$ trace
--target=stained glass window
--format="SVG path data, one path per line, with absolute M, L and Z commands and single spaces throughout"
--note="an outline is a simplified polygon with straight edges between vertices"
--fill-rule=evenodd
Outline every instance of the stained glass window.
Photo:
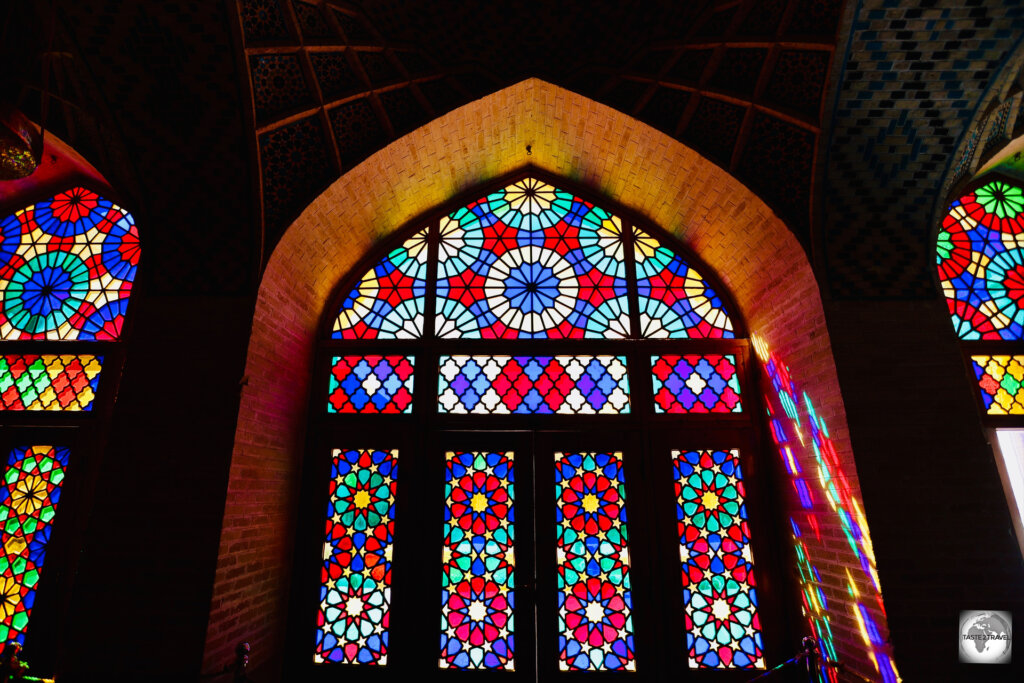
M 571 194 L 534 179 L 526 179 L 486 196 L 442 219 L 437 288 L 437 335 L 448 338 L 596 338 L 629 336 L 629 325 L 621 221 L 609 213 Z
M 556 521 L 559 652 L 559 670 L 636 670 L 633 645 L 632 604 L 624 480 L 620 453 L 559 453 L 555 453 Z
M 341 662 L 353 664 L 383 665 L 387 663 L 390 607 L 392 547 L 394 535 L 394 509 L 398 468 L 398 452 L 394 450 L 337 450 L 333 451 L 330 490 L 323 555 L 320 604 L 316 637 L 315 662 Z
M 439 664 L 441 668 L 514 670 L 514 626 L 513 611 L 515 607 L 514 572 L 514 452 L 447 452 L 445 488 L 441 631 Z
M 382 339 L 415 338 L 422 336 L 427 269 L 427 229 L 418 232 L 379 261 L 346 296 L 334 324 L 332 337 L 342 339 Z
M 49 410 L 56 411 L 91 411 L 102 367 L 102 357 L 90 355 L 64 355 L 46 354 L 40 355 L 6 354 L 0 356 L 0 410 L 27 411 Z
M 333 357 L 329 383 L 328 412 L 335 413 L 412 413 L 414 357 L 408 356 L 361 355 Z
M 0 519 L 3 523 L 3 558 L 0 562 L 0 586 L 3 602 L 0 611 L 0 639 L 23 642 L 44 564 L 46 552 L 69 458 L 69 449 L 51 446 L 32 446 L 13 449 L 9 454 L 0 497 Z
M 950 206 L 938 236 L 936 257 L 940 282 L 958 335 L 965 340 L 987 339 L 1020 340 L 1024 331 L 1024 250 L 1024 190 L 1001 180 L 994 180 L 965 195 Z
M 131 214 L 89 190 L 78 187 L 66 191 L 7 216 L 0 224 L 0 339 L 114 340 L 120 337 L 125 312 L 140 254 L 138 235 Z
M 634 228 L 634 241 L 641 326 L 641 336 L 657 338 L 734 338 L 733 324 L 720 297 L 697 271 L 679 255 L 662 245 L 659 240 Z
M 657 413 L 717 413 L 742 412 L 739 380 L 733 355 L 706 354 L 702 355 L 668 355 L 651 357 L 655 408 Z
M 625 356 L 494 356 L 441 356 L 438 393 L 439 413 L 500 414 L 629 414 L 629 388 Z
M 764 668 L 763 651 L 747 519 L 744 487 L 738 451 L 686 451 L 672 450 L 673 460 L 687 637 L 688 659 L 691 668 Z
M 972 355 L 971 359 L 986 411 L 990 415 L 1024 414 L 1024 355 Z

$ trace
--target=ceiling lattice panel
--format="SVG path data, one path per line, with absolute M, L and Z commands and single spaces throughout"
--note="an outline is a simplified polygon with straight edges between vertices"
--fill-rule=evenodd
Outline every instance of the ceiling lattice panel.
M 835 45 L 841 0 L 714 0 L 697 4 L 664 0 L 639 4 L 573 1 L 554 4 L 520 0 L 497 0 L 467 9 L 461 3 L 418 0 L 367 2 L 360 6 L 322 0 L 237 0 L 253 97 L 253 112 L 259 151 L 266 255 L 296 215 L 334 179 L 391 141 L 455 107 L 534 75 L 598 100 L 639 119 L 694 148 L 746 182 L 789 223 L 805 246 L 809 244 L 810 192 L 824 95 Z

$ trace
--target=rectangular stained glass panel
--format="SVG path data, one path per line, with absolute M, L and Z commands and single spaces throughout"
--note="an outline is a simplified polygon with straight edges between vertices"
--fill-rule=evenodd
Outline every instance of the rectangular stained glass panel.
M 103 357 L 91 355 L 62 355 L 46 354 L 38 355 L 6 354 L 0 356 L 0 410 L 23 411 L 91 411 L 101 372 Z
M 625 356 L 526 356 L 476 355 L 472 356 L 440 356 L 439 361 L 438 409 L 440 413 L 468 414 L 626 414 L 630 412 L 628 375 Z
M 971 355 L 971 361 L 987 414 L 993 415 L 1024 414 L 1024 355 Z
M 445 453 L 446 469 L 443 548 L 442 553 L 442 611 L 439 667 L 447 669 L 493 669 L 514 670 L 514 611 L 515 603 L 514 578 L 514 452 L 450 452 Z
M 0 519 L 2 523 L 3 558 L 0 562 L 0 579 L 3 583 L 3 608 L 0 612 L 0 638 L 5 642 L 12 639 L 23 643 L 46 555 L 46 549 L 61 493 L 61 489 L 69 459 L 69 449 L 43 445 L 12 449 L 9 455 L 0 492 Z
M 739 380 L 735 364 L 735 355 L 705 354 L 701 355 L 675 355 L 651 356 L 652 374 L 655 408 L 656 413 L 742 413 Z
M 336 662 L 384 666 L 387 662 L 392 554 L 398 450 L 334 450 L 332 455 L 331 481 L 323 553 L 322 580 L 314 659 L 315 663 Z
M 673 462 L 689 665 L 690 668 L 764 668 L 763 649 L 745 503 L 745 494 L 738 451 L 688 451 L 672 450 Z
M 414 356 L 357 355 L 333 357 L 329 384 L 328 413 L 412 413 L 414 370 Z
M 572 194 L 530 177 L 484 197 L 441 219 L 435 324 L 439 338 L 619 338 L 630 334 L 622 226 L 620 219 Z
M 624 479 L 620 452 L 556 453 L 555 459 L 559 666 L 560 670 L 615 670 L 636 671 L 631 615 L 632 605 Z

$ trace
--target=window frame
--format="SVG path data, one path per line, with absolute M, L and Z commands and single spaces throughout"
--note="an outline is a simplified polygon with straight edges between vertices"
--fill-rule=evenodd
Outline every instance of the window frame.
M 473 435 L 472 441 L 496 434 L 544 435 L 574 433 L 585 437 L 596 430 L 628 431 L 644 463 L 624 464 L 630 515 L 631 545 L 650 528 L 665 543 L 670 531 L 674 541 L 657 552 L 662 559 L 639 573 L 669 581 L 682 606 L 671 459 L 666 451 L 662 471 L 668 472 L 667 485 L 641 474 L 638 483 L 631 484 L 629 472 L 648 467 L 652 442 L 668 443 L 673 433 L 687 442 L 675 445 L 680 449 L 739 448 L 743 470 L 766 666 L 782 661 L 780 645 L 790 640 L 793 606 L 800 603 L 785 568 L 789 565 L 784 518 L 771 502 L 771 490 L 780 480 L 763 414 L 760 380 L 747 328 L 736 303 L 709 266 L 648 220 L 573 182 L 530 166 L 466 191 L 415 218 L 360 257 L 334 289 L 321 315 L 319 339 L 312 367 L 309 412 L 294 559 L 295 568 L 286 647 L 286 665 L 316 680 L 355 675 L 383 681 L 402 674 L 403 666 L 395 663 L 401 596 L 422 592 L 417 604 L 431 616 L 423 621 L 438 626 L 419 648 L 405 647 L 427 663 L 436 662 L 440 614 L 440 537 L 443 482 L 429 468 L 439 468 L 434 450 L 423 446 L 454 434 Z M 605 209 L 622 221 L 632 333 L 640 331 L 631 233 L 634 225 L 686 260 L 718 295 L 733 324 L 734 339 L 647 339 L 634 336 L 616 339 L 440 339 L 433 332 L 439 222 L 443 216 L 526 177 L 538 179 Z M 392 448 L 399 448 L 392 603 L 395 617 L 387 667 L 313 663 L 312 646 L 319 600 L 325 506 L 332 448 Z M 568 355 L 626 355 L 630 384 L 631 412 L 627 415 L 457 415 L 437 413 L 437 356 L 451 354 Z M 428 266 L 422 335 L 415 339 L 331 339 L 333 324 L 343 299 L 382 257 L 428 226 Z M 729 353 L 735 356 L 743 404 L 742 413 L 656 414 L 654 408 L 649 356 L 663 354 Z M 414 396 L 412 414 L 375 415 L 326 413 L 332 356 L 361 354 L 415 355 Z M 654 672 L 745 682 L 758 669 L 688 669 L 684 630 L 680 647 L 637 643 L 638 657 L 638 672 L 645 681 Z M 402 554 L 429 558 L 417 592 L 400 585 Z M 642 630 L 653 634 L 671 620 L 655 613 L 654 585 L 635 588 L 653 594 L 642 599 L 639 612 L 651 611 Z M 414 535 L 403 527 L 403 520 L 415 519 L 417 509 L 437 510 L 436 530 Z M 662 488 L 659 506 L 670 506 L 670 517 L 654 525 L 653 502 L 638 494 L 651 486 Z M 636 672 L 568 672 L 557 675 L 629 676 L 638 681 Z M 433 481 L 435 490 L 416 489 L 405 481 Z M 450 675 L 474 677 L 494 672 L 450 671 Z

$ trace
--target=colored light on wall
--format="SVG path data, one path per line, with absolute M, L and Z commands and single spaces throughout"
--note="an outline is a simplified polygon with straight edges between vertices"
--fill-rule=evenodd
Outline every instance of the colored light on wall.
M 742 413 L 739 379 L 735 365 L 735 355 L 708 354 L 704 355 L 677 355 L 651 356 L 655 409 L 656 413 Z
M 23 411 L 91 411 L 101 373 L 103 358 L 92 355 L 66 355 L 45 354 L 37 355 L 8 354 L 0 356 L 0 410 Z
M 70 455 L 68 449 L 51 446 L 32 446 L 13 449 L 9 454 L 0 496 L 0 520 L 3 524 L 3 555 L 0 561 L 0 587 L 3 599 L 0 605 L 0 639 L 23 642 L 44 564 L 48 544 Z
M 392 550 L 394 535 L 394 510 L 398 470 L 398 450 L 335 450 L 332 454 L 331 482 L 326 525 L 314 663 L 339 662 L 352 664 L 387 665 L 388 649 Z
M 987 413 L 991 415 L 1024 414 L 1024 355 L 971 355 L 972 367 L 978 382 L 981 397 Z
M 440 356 L 439 362 L 438 410 L 442 413 L 472 414 L 628 414 L 630 410 L 628 376 L 625 356 L 488 356 Z
M 132 217 L 128 212 L 90 190 L 78 186 L 11 214 L 0 221 L 0 339 L 111 340 L 119 338 L 140 255 L 138 234 Z
M 686 622 L 689 668 L 764 668 L 763 650 L 745 504 L 745 493 L 738 451 L 686 451 L 672 450 Z
M 495 669 L 514 670 L 514 633 L 515 583 L 514 525 L 515 521 L 513 452 L 446 452 L 446 466 L 444 540 L 442 558 L 442 625 L 439 667 L 455 669 Z
M 329 381 L 327 409 L 329 413 L 412 413 L 415 358 L 410 356 L 361 355 L 333 357 Z
M 558 604 L 559 670 L 636 671 L 631 615 L 632 603 L 624 479 L 620 453 L 559 453 L 555 454 L 556 538 Z

